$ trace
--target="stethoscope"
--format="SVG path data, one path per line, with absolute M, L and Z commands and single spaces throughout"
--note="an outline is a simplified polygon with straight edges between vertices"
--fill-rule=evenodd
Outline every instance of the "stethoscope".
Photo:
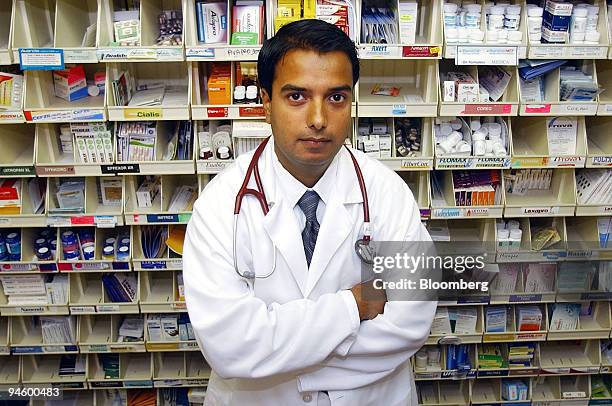
M 233 257 L 234 267 L 237 274 L 244 278 L 252 280 L 256 278 L 266 278 L 273 274 L 276 268 L 276 249 L 274 249 L 272 270 L 267 274 L 263 276 L 256 276 L 255 272 L 251 271 L 239 272 L 237 260 L 237 246 L 236 242 L 237 236 L 238 219 L 242 203 L 243 198 L 248 195 L 254 196 L 260 203 L 264 216 L 268 214 L 269 208 L 261 180 L 260 173 L 258 167 L 258 162 L 270 138 L 268 136 L 256 149 L 247 169 L 244 180 L 236 197 L 234 212 L 233 239 Z M 355 242 L 355 250 L 357 254 L 364 263 L 371 265 L 374 261 L 374 248 L 370 245 L 371 239 L 371 230 L 367 192 L 362 172 L 354 155 L 346 145 L 345 146 L 351 157 L 354 167 L 359 185 L 363 200 L 363 215 L 364 221 L 362 229 L 363 237 Z M 248 182 L 254 176 L 257 189 L 248 188 Z

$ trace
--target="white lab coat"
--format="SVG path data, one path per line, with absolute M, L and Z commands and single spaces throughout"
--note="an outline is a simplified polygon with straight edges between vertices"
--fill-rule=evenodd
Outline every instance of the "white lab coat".
M 245 197 L 241 210 L 237 243 L 240 270 L 249 269 L 262 276 L 268 274 L 273 266 L 273 249 L 277 252 L 276 270 L 268 278 L 255 280 L 254 290 L 234 271 L 232 251 L 233 206 L 253 153 L 245 154 L 209 183 L 195 204 L 184 246 L 184 276 L 187 307 L 198 342 L 213 371 L 208 387 L 205 405 L 226 406 L 317 405 L 318 391 L 328 391 L 332 406 L 418 405 L 409 358 L 421 347 L 429 333 L 437 302 L 387 302 L 383 314 L 372 320 L 359 323 L 357 305 L 348 289 L 361 282 L 361 262 L 354 250 L 354 242 L 362 237 L 361 228 L 363 222 L 362 197 L 350 156 L 343 146 L 338 155 L 338 175 L 335 192 L 327 203 L 311 264 L 308 270 L 297 219 L 292 208 L 285 203 L 274 175 L 273 160 L 273 138 L 259 161 L 259 168 L 270 210 L 265 218 L 257 199 Z M 429 235 L 421 223 L 419 210 L 411 192 L 403 180 L 376 160 L 354 151 L 365 178 L 373 230 L 373 241 L 429 241 Z

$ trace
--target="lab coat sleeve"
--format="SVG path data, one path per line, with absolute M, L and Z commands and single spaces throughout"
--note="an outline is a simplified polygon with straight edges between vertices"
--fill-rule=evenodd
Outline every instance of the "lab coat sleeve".
M 302 374 L 298 378 L 300 390 L 306 391 L 329 390 L 348 390 L 374 383 L 392 373 L 422 347 L 428 336 L 437 305 L 436 300 L 430 301 L 387 301 L 384 312 L 372 320 L 368 320 L 361 323 L 357 336 L 347 352 L 342 353 L 338 351 L 322 364 L 320 369 Z M 377 238 L 380 241 L 431 241 L 430 236 L 420 220 L 420 212 L 410 190 L 403 184 L 396 184 L 392 190 L 402 189 L 404 193 L 396 193 L 391 207 L 380 199 L 375 199 L 379 207 L 386 207 L 378 221 L 379 227 L 387 227 Z M 397 206 L 406 208 L 401 216 L 397 216 Z
M 235 196 L 232 189 L 214 180 L 196 203 L 191 221 L 188 225 L 184 246 L 184 274 L 186 303 L 197 340 L 204 355 L 214 371 L 223 378 L 261 378 L 283 373 L 294 373 L 321 363 L 338 347 L 350 345 L 359 327 L 359 317 L 352 313 L 349 301 L 342 292 L 322 295 L 318 300 L 300 299 L 281 304 L 274 303 L 267 306 L 264 301 L 254 296 L 244 279 L 235 273 L 232 256 L 233 200 Z

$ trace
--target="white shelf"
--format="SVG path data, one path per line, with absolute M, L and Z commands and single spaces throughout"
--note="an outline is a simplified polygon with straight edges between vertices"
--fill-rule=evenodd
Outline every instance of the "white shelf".
M 612 117 L 599 117 L 593 118 L 591 117 L 586 119 L 587 137 L 587 148 L 586 167 L 591 168 L 612 167 L 612 140 L 609 135 L 610 133 L 610 126 L 612 126 Z

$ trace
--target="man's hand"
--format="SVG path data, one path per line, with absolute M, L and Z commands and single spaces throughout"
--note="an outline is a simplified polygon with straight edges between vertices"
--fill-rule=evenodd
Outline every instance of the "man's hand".
M 374 288 L 372 280 L 358 284 L 352 287 L 351 291 L 356 301 L 359 312 L 360 320 L 369 320 L 373 319 L 384 311 L 384 306 L 387 300 L 384 289 L 378 289 Z

